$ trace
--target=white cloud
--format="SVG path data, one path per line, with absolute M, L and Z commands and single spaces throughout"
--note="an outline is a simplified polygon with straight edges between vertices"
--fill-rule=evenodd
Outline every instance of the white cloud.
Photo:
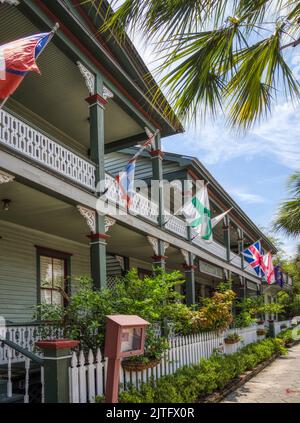
M 195 128 L 189 128 L 186 133 L 180 136 L 182 141 L 181 146 L 184 146 L 185 153 L 197 156 L 207 165 L 215 164 L 222 161 L 222 162 L 241 157 L 245 160 L 249 160 L 255 157 L 259 157 L 278 162 L 292 169 L 300 168 L 300 106 L 294 109 L 291 103 L 285 103 L 274 108 L 273 115 L 267 121 L 260 124 L 244 136 L 238 136 L 225 127 L 223 119 L 214 122 L 208 121 L 205 126 L 198 126 Z
M 257 194 L 255 194 L 248 192 L 246 188 L 240 187 L 230 187 L 232 188 L 227 188 L 228 193 L 232 196 L 245 203 L 250 204 L 257 204 L 266 203 L 267 201 L 266 197 L 261 196 Z

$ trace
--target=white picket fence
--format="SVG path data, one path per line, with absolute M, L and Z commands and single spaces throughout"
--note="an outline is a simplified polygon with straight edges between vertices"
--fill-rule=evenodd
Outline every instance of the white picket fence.
M 292 325 L 292 320 L 286 320 L 284 321 L 275 321 L 274 324 L 274 333 L 276 337 L 283 329 L 282 326 L 287 326 L 285 327 L 290 328 Z
M 129 385 L 133 385 L 139 388 L 141 384 L 150 380 L 156 380 L 165 375 L 170 375 L 175 373 L 179 368 L 199 363 L 201 358 L 209 358 L 217 349 L 220 353 L 231 354 L 237 351 L 244 346 L 257 341 L 257 325 L 251 327 L 239 329 L 231 329 L 221 334 L 213 333 L 201 333 L 187 336 L 177 337 L 169 340 L 169 348 L 165 353 L 160 363 L 154 368 L 148 369 L 138 372 L 126 372 L 121 366 L 120 373 L 120 383 L 121 389 L 126 389 Z M 103 396 L 105 392 L 105 385 L 107 369 L 107 359 L 103 360 L 99 349 L 95 355 L 91 350 L 86 356 L 81 350 L 80 353 L 73 352 L 70 370 L 70 402 L 75 403 L 81 403 L 94 402 L 95 396 Z M 242 338 L 240 342 L 231 345 L 225 344 L 224 339 L 228 334 L 233 332 L 238 333 Z

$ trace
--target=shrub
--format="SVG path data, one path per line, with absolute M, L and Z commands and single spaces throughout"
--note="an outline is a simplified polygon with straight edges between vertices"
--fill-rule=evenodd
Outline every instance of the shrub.
M 195 312 L 193 317 L 192 322 L 193 327 L 197 330 L 222 331 L 226 329 L 233 321 L 232 311 L 232 307 L 236 294 L 231 290 L 230 289 L 220 292 L 215 292 L 211 298 L 204 298 L 202 302 L 202 306 L 199 311 Z
M 292 344 L 296 341 L 299 341 L 300 337 L 300 329 L 286 329 L 279 333 L 277 336 L 279 338 L 284 342 L 284 345 L 288 345 Z M 295 336 L 296 334 L 296 338 L 295 340 Z
M 282 354 L 286 352 L 282 340 L 270 338 L 257 343 L 248 345 L 238 352 L 231 355 L 225 355 L 215 354 L 208 359 L 202 359 L 199 364 L 188 367 L 186 366 L 180 369 L 173 375 L 163 377 L 156 382 L 156 386 L 152 383 L 143 384 L 140 391 L 131 387 L 129 391 L 120 393 L 120 402 L 132 403 L 137 402 L 172 403 L 183 403 L 196 402 L 200 397 L 211 393 L 218 389 L 222 389 L 232 380 L 247 370 L 252 369 L 262 362 L 276 354 Z

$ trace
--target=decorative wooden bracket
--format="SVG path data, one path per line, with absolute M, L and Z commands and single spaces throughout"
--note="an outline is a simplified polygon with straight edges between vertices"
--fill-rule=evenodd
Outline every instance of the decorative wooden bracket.
M 93 95 L 95 92 L 95 75 L 89 70 L 79 61 L 77 61 L 77 65 L 81 74 L 83 77 L 85 81 L 86 86 L 90 95 Z
M 96 232 L 96 213 L 95 211 L 79 205 L 78 204 L 77 208 L 82 216 L 84 217 L 88 226 L 93 234 L 97 233 Z
M 169 246 L 169 243 L 165 242 L 166 241 L 161 241 L 162 243 L 162 250 L 164 251 L 159 252 L 159 241 L 157 238 L 149 236 L 147 236 L 148 241 L 152 247 L 155 255 L 157 257 L 164 256 L 165 252 Z
M 14 181 L 15 177 L 5 172 L 0 170 L 0 184 L 8 183 Z
M 107 232 L 116 222 L 117 221 L 109 216 L 105 216 L 105 232 Z

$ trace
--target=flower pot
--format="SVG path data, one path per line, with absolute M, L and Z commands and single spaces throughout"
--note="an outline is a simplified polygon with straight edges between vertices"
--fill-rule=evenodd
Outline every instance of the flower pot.
M 142 362 L 126 360 L 122 361 L 122 366 L 125 371 L 127 371 L 132 372 L 132 371 L 136 372 L 143 371 L 143 370 L 156 367 L 160 362 L 162 360 L 158 359 L 154 359 L 147 362 Z
M 267 332 L 263 329 L 258 329 L 257 332 L 257 336 L 264 336 L 266 333 Z
M 264 321 L 262 320 L 258 320 L 257 323 L 259 325 L 263 325 L 264 323 Z
M 234 344 L 239 342 L 239 339 L 229 339 L 225 338 L 224 340 L 225 344 Z

